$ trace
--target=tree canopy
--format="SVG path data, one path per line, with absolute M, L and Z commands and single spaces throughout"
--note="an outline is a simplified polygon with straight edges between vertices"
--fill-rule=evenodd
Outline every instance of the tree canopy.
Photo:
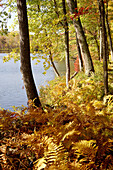
M 113 63 L 110 51 L 112 51 L 112 34 L 113 26 L 112 10 L 113 2 L 109 0 L 63 0 L 10 0 L 6 1 L 0 0 L 0 8 L 9 7 L 10 12 L 18 10 L 19 34 L 15 32 L 7 33 L 3 24 L 7 25 L 6 18 L 10 15 L 6 11 L 0 14 L 2 19 L 1 26 L 0 47 L 4 49 L 8 48 L 12 51 L 8 58 L 4 57 L 4 61 L 8 61 L 12 56 L 15 61 L 20 59 L 21 65 L 21 70 L 26 91 L 29 102 L 29 107 L 24 107 L 20 110 L 16 109 L 12 112 L 0 108 L 0 169 L 39 169 L 37 170 L 46 169 L 63 169 L 70 170 L 91 169 L 95 170 L 98 169 L 102 170 L 104 169 L 111 170 L 113 166 Z M 52 65 L 56 70 L 58 77 L 50 82 L 46 87 L 40 87 L 40 96 L 38 96 L 32 73 L 30 53 L 37 54 L 31 58 L 38 60 L 41 58 L 45 59 L 44 66 L 46 71 Z M 75 66 L 74 75 L 70 76 L 68 70 L 66 74 L 70 77 L 61 76 L 54 64 L 54 60 L 61 61 L 59 60 L 66 59 L 66 66 L 69 70 L 69 63 L 71 59 L 75 59 Z M 79 71 L 78 64 L 83 63 L 84 69 Z M 20 36 L 20 48 L 18 44 L 18 36 Z M 16 48 L 16 58 L 12 55 Z M 20 49 L 20 57 L 17 56 Z

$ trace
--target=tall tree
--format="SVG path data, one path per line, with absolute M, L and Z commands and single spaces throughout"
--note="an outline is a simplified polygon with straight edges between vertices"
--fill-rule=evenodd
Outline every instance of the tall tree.
M 103 59 L 103 36 L 102 36 L 102 18 L 101 18 L 103 16 L 101 15 L 101 4 L 99 3 L 100 26 L 99 27 L 100 27 L 100 60 Z M 99 2 L 99 1 L 98 1 Z
M 88 46 L 85 35 L 83 29 L 80 18 L 79 16 L 76 20 L 76 18 L 73 18 L 73 22 L 75 29 L 75 30 L 77 34 L 77 36 L 79 43 L 82 55 L 84 63 L 85 71 L 86 75 L 90 75 L 91 72 L 94 72 L 93 62 L 92 61 Z M 67 0 L 68 5 L 71 13 L 72 15 L 76 12 L 77 14 L 77 1 L 75 0 L 76 1 L 72 0 Z
M 108 15 L 108 0 L 106 2 L 106 21 L 108 34 L 110 47 L 111 55 L 111 59 L 113 62 L 113 47 L 111 35 L 111 32 L 109 24 Z
M 107 58 L 107 48 L 108 50 L 107 45 L 107 37 L 105 23 L 105 9 L 103 0 L 98 0 L 99 7 L 99 11 L 101 16 L 100 19 L 101 17 L 102 29 L 102 38 L 103 42 L 102 40 L 103 54 L 103 62 L 104 76 L 104 89 L 106 95 L 108 92 L 108 73 Z
M 49 57 L 49 58 L 51 62 L 53 69 L 57 77 L 60 77 L 60 75 L 54 63 L 53 58 L 50 50 Z
M 79 67 L 80 71 L 83 71 L 83 62 L 81 52 L 80 47 L 77 36 L 77 32 L 76 34 L 76 41 L 78 54 L 79 60 Z
M 21 64 L 21 70 L 23 77 L 23 79 L 27 95 L 28 99 L 29 100 L 33 100 L 35 105 L 35 106 L 40 107 L 41 105 L 36 88 L 33 77 L 31 65 L 30 56 L 30 51 L 29 34 L 28 24 L 27 11 L 26 0 L 17 0 L 17 6 L 18 16 L 19 26 L 20 42 L 20 48 Z
M 70 68 L 69 53 L 69 28 L 66 15 L 67 14 L 66 9 L 66 7 L 65 0 L 62 0 L 63 11 L 64 15 L 64 22 L 65 36 L 65 46 L 66 58 L 65 56 L 66 64 L 66 86 L 68 87 L 69 86 L 70 76 Z
M 50 63 L 53 68 L 54 71 L 57 76 L 61 76 L 60 75 L 55 65 L 54 60 L 60 58 L 60 51 L 61 53 L 64 49 L 62 46 L 63 42 L 60 47 L 59 40 L 61 42 L 62 42 L 60 37 L 59 35 L 57 23 L 59 21 L 56 21 L 56 14 L 53 1 L 41 1 L 38 3 L 39 1 L 34 1 L 28 0 L 29 6 L 28 15 L 31 19 L 29 22 L 29 26 L 30 32 L 33 32 L 31 45 L 32 53 L 33 53 L 35 48 L 39 49 L 37 51 L 39 55 L 37 55 L 39 60 L 41 58 L 45 60 L 43 63 L 45 71 L 49 68 L 50 65 Z M 60 48 L 60 50 L 58 50 L 58 48 L 59 46 Z M 38 7 L 37 9 L 37 4 L 39 4 Z M 39 54 L 40 52 L 41 50 L 41 55 Z M 38 27 L 39 29 L 36 28 Z M 39 9 L 40 7 L 40 11 Z

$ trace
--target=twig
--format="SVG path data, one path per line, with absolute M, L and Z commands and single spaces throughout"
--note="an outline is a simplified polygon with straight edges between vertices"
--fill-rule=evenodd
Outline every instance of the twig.
M 79 72 L 75 72 L 71 77 L 70 79 L 73 79 L 78 73 Z

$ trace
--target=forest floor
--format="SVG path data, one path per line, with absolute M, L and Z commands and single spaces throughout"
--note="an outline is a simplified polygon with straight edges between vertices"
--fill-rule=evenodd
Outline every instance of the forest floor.
M 106 97 L 104 94 L 103 71 L 103 66 L 101 62 L 95 60 L 95 74 L 91 77 L 87 77 L 83 72 L 81 73 L 79 72 L 70 82 L 70 88 L 68 89 L 66 88 L 65 79 L 64 77 L 51 81 L 47 87 L 41 87 L 40 92 L 40 98 L 42 103 L 43 109 L 39 108 L 34 109 L 33 107 L 28 108 L 24 108 L 20 111 L 9 112 L 6 110 L 1 110 L 0 113 L 0 169 L 6 169 L 4 170 L 15 169 L 35 169 L 39 170 L 43 169 L 54 170 L 79 170 L 83 169 L 84 170 L 88 169 L 95 170 L 97 169 L 102 170 L 113 170 L 113 70 L 112 72 L 113 67 L 112 62 L 109 66 L 109 93 Z

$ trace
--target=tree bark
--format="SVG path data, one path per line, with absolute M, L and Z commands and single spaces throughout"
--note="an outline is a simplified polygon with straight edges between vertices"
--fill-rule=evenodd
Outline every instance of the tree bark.
M 66 14 L 66 7 L 65 0 L 62 0 L 63 11 L 64 15 L 64 21 L 59 21 L 59 22 L 63 27 L 65 31 L 64 37 L 65 35 L 65 47 L 66 55 L 65 59 L 66 67 L 66 86 L 68 87 L 69 86 L 70 76 L 70 68 L 69 53 L 69 30 Z M 58 18 L 59 18 L 59 14 L 57 6 L 56 0 L 54 0 L 55 10 L 56 13 Z
M 100 62 L 103 58 L 103 44 L 102 46 L 103 42 L 102 29 L 102 24 L 101 13 L 99 12 L 100 16 Z M 99 10 L 100 12 L 101 11 L 101 7 L 99 3 Z
M 60 77 L 60 75 L 53 61 L 53 58 L 50 50 L 49 54 L 49 58 L 51 62 L 52 66 L 57 77 Z
M 112 43 L 111 32 L 108 19 L 108 0 L 106 2 L 106 21 L 108 33 L 109 39 L 110 48 L 111 54 L 111 59 L 113 62 L 113 47 Z
M 93 37 L 95 41 L 97 48 L 98 54 L 98 58 L 100 61 L 100 48 L 98 42 L 97 35 L 95 31 L 94 33 L 89 30 L 87 30 Z
M 66 11 L 66 7 L 65 0 L 62 0 L 63 9 L 64 17 L 64 22 L 65 36 L 65 47 L 66 55 L 65 59 L 66 63 L 66 86 L 69 87 L 70 75 L 70 68 L 69 53 L 69 30 L 66 14 L 67 14 Z
M 77 32 L 76 34 L 76 38 L 77 48 L 79 60 L 79 67 L 80 71 L 83 71 L 83 62 L 80 48 L 77 36 Z
M 102 29 L 102 33 L 103 45 L 102 43 L 103 47 L 103 63 L 104 77 L 104 90 L 106 96 L 108 92 L 108 73 L 107 58 L 107 53 L 108 55 L 107 51 L 108 47 L 107 49 L 107 37 L 105 23 L 105 11 L 104 4 L 103 0 L 98 0 L 99 6 L 102 8 L 99 8 L 99 10 L 101 17 Z
M 99 61 L 100 59 L 100 53 L 99 46 L 97 38 L 97 35 L 94 35 L 95 42 L 97 47 L 98 55 Z
M 79 16 L 78 19 L 73 18 L 73 22 L 75 29 L 75 30 L 77 34 L 77 36 L 79 43 L 82 55 L 85 69 L 85 74 L 89 76 L 90 76 L 91 72 L 94 72 L 93 62 L 92 61 L 88 46 L 84 32 L 82 26 Z M 75 8 L 77 8 L 77 1 L 75 0 L 76 1 L 72 0 L 67 0 L 68 5 L 71 13 L 72 15 L 75 11 Z
M 36 88 L 33 77 L 31 65 L 30 56 L 30 50 L 29 35 L 28 24 L 27 11 L 26 0 L 17 0 L 18 19 L 19 23 L 19 27 L 20 41 L 20 48 L 21 64 L 21 70 L 25 87 L 28 99 L 29 100 L 30 100 L 34 101 L 35 106 L 40 107 L 41 105 Z
M 54 71 L 57 77 L 60 77 L 60 75 L 53 61 L 52 52 L 51 54 L 51 49 L 49 49 L 49 59 L 53 68 Z M 51 40 L 46 47 L 45 45 L 46 49 L 48 49 L 48 46 L 52 47 L 52 45 Z M 46 36 L 48 36 L 46 29 L 45 30 Z

